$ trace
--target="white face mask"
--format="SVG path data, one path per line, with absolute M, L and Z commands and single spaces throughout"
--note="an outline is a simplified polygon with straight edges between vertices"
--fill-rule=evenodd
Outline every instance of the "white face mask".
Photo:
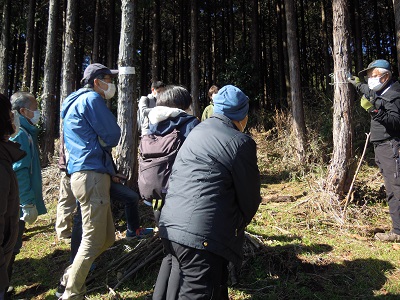
M 109 83 L 103 81 L 103 80 L 99 80 L 108 86 L 107 90 L 105 90 L 101 88 L 103 90 L 105 99 L 110 99 L 115 95 L 116 91 L 116 87 L 114 83 Z
M 17 111 L 15 110 L 14 109 L 13 114 L 14 114 L 13 125 L 15 132 L 10 136 L 13 138 L 17 135 L 20 130 L 20 124 L 19 115 Z
M 373 90 L 374 91 L 378 91 L 383 88 L 383 83 L 380 82 L 380 79 L 385 75 L 383 75 L 379 77 L 374 77 L 368 78 L 368 85 L 369 89 Z
M 37 125 L 39 123 L 40 117 L 40 110 L 37 110 L 33 111 L 29 109 L 25 108 L 28 110 L 34 113 L 34 115 L 30 120 L 33 125 Z

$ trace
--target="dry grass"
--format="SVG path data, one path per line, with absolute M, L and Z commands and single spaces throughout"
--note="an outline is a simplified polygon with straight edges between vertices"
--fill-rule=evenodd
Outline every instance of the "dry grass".
M 245 246 L 246 256 L 240 272 L 240 283 L 230 289 L 230 296 L 232 300 L 248 299 L 398 299 L 400 295 L 400 245 L 395 243 L 386 244 L 374 241 L 373 236 L 375 232 L 389 229 L 390 221 L 385 203 L 381 177 L 368 156 L 356 181 L 354 196 L 347 209 L 345 219 L 337 203 L 329 205 L 330 195 L 323 191 L 323 179 L 326 172 L 325 154 L 314 150 L 309 153 L 309 167 L 299 166 L 291 153 L 292 146 L 286 117 L 277 113 L 274 121 L 280 126 L 269 132 L 250 131 L 258 145 L 259 166 L 262 177 L 262 189 L 263 203 L 247 230 L 256 237 L 261 247 Z M 49 212 L 27 230 L 22 251 L 17 258 L 13 283 L 16 287 L 16 298 L 39 299 L 53 299 L 57 282 L 68 262 L 69 246 L 56 241 L 54 227 L 55 207 L 58 196 L 59 175 L 55 160 L 50 167 L 43 170 L 43 191 Z M 123 274 L 121 270 L 105 271 L 113 261 L 123 257 L 137 245 L 121 239 L 124 221 L 117 220 L 118 242 L 97 260 L 97 269 L 90 276 L 95 279 L 88 286 L 88 299 L 142 299 L 151 292 L 160 263 L 159 258 L 151 261 L 129 278 L 114 291 L 110 289 Z M 144 222 L 151 222 L 148 210 L 141 206 L 141 214 Z M 323 147 L 323 139 L 314 138 L 312 142 L 314 148 Z

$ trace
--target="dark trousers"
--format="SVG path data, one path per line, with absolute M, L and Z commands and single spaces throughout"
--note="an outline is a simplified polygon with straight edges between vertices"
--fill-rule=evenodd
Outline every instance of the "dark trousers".
M 140 228 L 140 222 L 138 206 L 140 196 L 133 190 L 127 186 L 119 183 L 111 182 L 110 191 L 110 197 L 112 203 L 118 202 L 124 204 L 126 223 L 127 221 L 127 230 L 131 235 L 136 233 L 136 229 Z
M 228 261 L 222 257 L 208 251 L 196 249 L 175 243 L 165 239 L 162 239 L 166 255 L 163 260 L 158 276 L 153 296 L 155 300 L 163 299 L 170 300 L 207 300 L 211 299 L 216 300 L 229 299 L 227 286 L 228 274 L 228 268 L 227 270 Z
M 116 202 L 123 203 L 124 205 L 126 222 L 127 222 L 127 233 L 133 235 L 140 226 L 140 220 L 138 208 L 139 195 L 134 191 L 127 186 L 117 183 L 111 182 L 110 190 L 110 194 L 111 202 Z M 82 219 L 80 207 L 78 200 L 77 203 L 77 209 L 75 214 L 73 218 L 73 224 L 71 238 L 71 249 L 70 262 L 72 263 L 74 259 L 79 248 L 82 236 Z
M 394 140 L 386 141 L 374 146 L 375 154 L 375 161 L 379 168 L 382 175 L 383 175 L 389 209 L 390 214 L 392 221 L 392 231 L 396 233 L 396 234 L 400 234 L 400 171 L 399 150 L 400 142 L 393 139 Z

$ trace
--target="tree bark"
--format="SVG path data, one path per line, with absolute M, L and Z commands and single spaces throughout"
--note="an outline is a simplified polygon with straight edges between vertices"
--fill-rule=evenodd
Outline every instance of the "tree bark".
M 197 0 L 191 0 L 191 60 L 190 64 L 191 74 L 191 92 L 193 101 L 191 106 L 192 110 L 194 116 L 200 117 L 199 105 L 198 100 L 199 102 L 199 83 L 200 85 L 199 76 L 199 71 L 198 48 L 198 9 Z
M 33 48 L 32 50 L 33 45 L 34 25 L 35 8 L 36 4 L 36 0 L 30 0 L 29 2 L 28 15 L 26 35 L 25 51 L 24 56 L 24 62 L 23 75 L 22 86 L 21 90 L 29 91 L 30 86 L 31 74 L 32 62 Z
M 329 78 L 330 70 L 330 57 L 328 49 L 329 49 L 329 45 L 327 29 L 326 8 L 326 0 L 322 0 L 321 3 L 321 36 L 323 47 L 322 47 L 324 63 L 324 75 L 323 73 L 325 80 L 325 95 L 330 95 L 331 91 L 330 84 L 330 76 Z
M 38 79 L 40 55 L 40 46 L 39 27 L 38 20 L 35 21 L 34 30 L 33 50 L 32 57 L 31 77 L 30 80 L 30 92 L 35 95 L 37 95 L 36 94 L 38 90 Z M 38 13 L 34 14 L 38 16 Z
M 56 99 L 55 95 L 56 65 L 56 47 L 57 25 L 59 2 L 59 0 L 49 0 L 49 15 L 47 33 L 46 51 L 44 67 L 44 78 L 42 102 L 43 137 L 41 142 L 42 148 L 42 163 L 45 167 L 49 163 L 54 153 L 54 133 L 55 129 L 54 120 L 55 113 L 54 108 Z
M 286 74 L 285 69 L 285 56 L 286 48 L 283 42 L 284 38 L 284 22 L 283 18 L 284 14 L 284 10 L 282 0 L 277 0 L 276 4 L 277 18 L 277 50 L 278 62 L 277 60 L 278 68 L 278 73 L 279 99 L 277 105 L 279 107 L 284 107 L 288 104 L 286 100 L 287 98 L 287 89 L 286 82 L 287 82 L 285 74 Z
M 110 7 L 108 15 L 108 19 L 107 48 L 107 65 L 109 68 L 113 68 L 114 58 L 114 40 L 115 20 L 115 0 L 109 0 L 109 5 Z M 111 99 L 108 99 L 106 103 L 108 108 L 111 108 Z
M 75 50 L 77 46 L 76 31 L 76 21 L 78 0 L 68 0 L 67 5 L 65 21 L 65 35 L 64 42 L 62 74 L 62 82 L 60 102 L 60 107 L 66 97 L 76 89 L 75 84 L 76 80 L 76 59 Z M 62 128 L 62 123 L 60 120 L 60 133 Z
M 299 163 L 304 163 L 306 143 L 306 131 L 304 117 L 303 100 L 302 98 L 300 72 L 299 57 L 299 47 L 297 43 L 297 18 L 293 1 L 291 0 L 285 0 L 285 11 L 287 27 L 287 43 L 289 63 L 290 91 L 292 118 L 292 130 L 294 135 L 296 147 L 296 152 Z
M 116 150 L 116 163 L 120 171 L 128 176 L 128 186 L 133 187 L 137 181 L 137 169 L 138 163 L 137 158 L 138 150 L 137 110 L 137 102 L 133 99 L 137 99 L 136 90 L 136 74 L 133 73 L 131 68 L 135 66 L 135 58 L 136 48 L 135 41 L 137 0 L 122 0 L 122 4 L 121 33 L 119 49 L 119 65 L 118 106 L 118 123 L 121 128 L 121 137 Z
M 100 15 L 100 0 L 96 0 L 95 13 L 95 18 L 93 34 L 93 42 L 92 59 L 91 63 L 95 63 L 99 62 L 99 20 L 101 16 Z
M 397 57 L 400 57 L 400 1 L 398 0 L 393 0 L 393 4 L 395 21 L 396 43 Z M 397 67 L 399 71 L 400 69 L 400 60 L 397 61 Z
M 154 82 L 158 80 L 160 80 L 160 63 L 161 31 L 160 8 L 160 0 L 156 0 L 154 1 L 153 24 L 153 33 L 152 56 L 152 82 Z
M 5 0 L 3 5 L 2 26 L 0 44 L 0 92 L 9 97 L 8 86 L 8 50 L 10 38 L 10 20 L 11 0 Z
M 346 75 L 351 66 L 350 61 L 350 48 L 349 44 L 350 38 L 349 34 L 348 5 L 347 0 L 333 0 L 333 51 L 335 80 L 334 91 L 333 133 L 333 153 L 328 175 L 326 188 L 339 198 L 346 194 L 350 184 L 352 174 L 351 161 L 353 150 L 352 141 L 353 143 L 353 126 L 351 121 L 352 103 L 350 87 L 346 79 Z
M 352 6 L 354 9 L 354 37 L 355 53 L 356 73 L 357 73 L 363 69 L 363 57 L 362 32 L 361 25 L 362 11 L 360 17 L 360 5 L 359 0 L 355 0 Z
M 251 27 L 251 49 L 252 61 L 254 68 L 253 67 L 255 88 L 257 91 L 261 91 L 262 83 L 262 79 L 261 72 L 262 68 L 261 59 L 260 43 L 259 20 L 259 15 L 258 10 L 259 0 L 252 0 L 251 5 L 251 12 L 252 16 Z M 256 102 L 252 102 L 255 104 L 252 109 L 259 109 L 260 103 L 263 99 L 263 94 L 264 93 L 260 92 L 261 98 Z

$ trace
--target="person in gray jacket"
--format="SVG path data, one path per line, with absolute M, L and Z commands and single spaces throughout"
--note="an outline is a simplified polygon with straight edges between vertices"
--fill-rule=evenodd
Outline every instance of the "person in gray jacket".
M 148 115 L 152 108 L 156 107 L 157 96 L 165 87 L 166 85 L 161 81 L 157 81 L 152 83 L 151 88 L 151 93 L 146 96 L 142 96 L 139 101 L 138 106 L 138 127 L 140 128 L 141 136 L 149 134 L 149 122 Z
M 169 181 L 169 187 L 159 224 L 159 233 L 167 255 L 164 260 L 172 259 L 172 266 L 169 274 L 162 269 L 166 266 L 162 262 L 152 299 L 229 299 L 227 287 L 228 271 L 227 267 L 229 260 L 237 265 L 241 262 L 243 253 L 244 231 L 256 212 L 260 203 L 260 176 L 257 164 L 256 145 L 253 139 L 242 131 L 247 125 L 249 101 L 248 97 L 237 87 L 230 85 L 222 87 L 214 97 L 214 115 L 193 129 L 182 146 L 176 158 Z M 165 286 L 165 276 L 169 276 L 169 283 Z

